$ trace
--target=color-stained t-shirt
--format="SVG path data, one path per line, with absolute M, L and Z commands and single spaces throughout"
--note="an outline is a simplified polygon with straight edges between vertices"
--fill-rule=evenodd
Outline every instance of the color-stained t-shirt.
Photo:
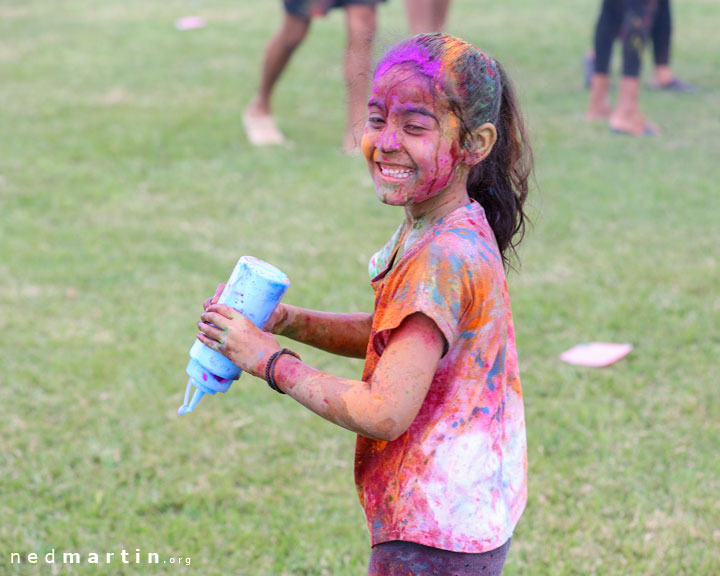
M 374 317 L 362 380 L 369 382 L 391 333 L 409 315 L 421 311 L 435 322 L 446 338 L 447 347 L 419 413 L 407 431 L 395 441 L 379 441 L 357 436 L 355 470 L 357 489 L 369 527 L 372 545 L 393 540 L 403 540 L 458 552 L 480 553 L 495 549 L 508 541 L 525 507 L 527 496 L 527 464 L 524 413 L 507 282 L 495 238 L 480 204 L 473 202 L 456 210 L 426 231 L 388 271 L 387 264 L 401 235 L 397 233 L 371 262 L 375 295 Z

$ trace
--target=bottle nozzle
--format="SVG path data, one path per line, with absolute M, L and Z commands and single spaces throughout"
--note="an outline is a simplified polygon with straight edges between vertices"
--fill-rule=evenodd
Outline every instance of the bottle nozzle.
M 185 394 L 184 401 L 183 405 L 178 409 L 178 415 L 183 415 L 193 411 L 202 398 L 205 394 L 203 391 L 198 388 L 197 387 L 190 402 L 189 399 L 190 391 L 193 386 L 193 378 L 189 379 Z

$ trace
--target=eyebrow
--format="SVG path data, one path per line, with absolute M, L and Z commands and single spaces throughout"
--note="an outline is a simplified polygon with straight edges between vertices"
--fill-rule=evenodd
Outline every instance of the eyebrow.
M 439 123 L 439 121 L 435 114 L 425 108 L 421 107 L 417 107 L 411 106 L 403 110 L 403 115 L 416 114 L 422 115 L 433 119 Z M 370 100 L 368 103 L 368 107 L 376 107 L 381 110 L 385 111 L 385 107 L 383 103 L 377 100 Z

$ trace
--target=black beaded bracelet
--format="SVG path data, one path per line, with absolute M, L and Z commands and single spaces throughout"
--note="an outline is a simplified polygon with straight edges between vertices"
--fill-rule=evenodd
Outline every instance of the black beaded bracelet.
M 275 364 L 281 355 L 288 354 L 300 360 L 300 356 L 292 350 L 286 348 L 282 348 L 271 355 L 266 364 L 265 369 L 265 379 L 270 387 L 277 392 L 281 394 L 285 394 L 277 385 L 274 379 L 274 368 Z

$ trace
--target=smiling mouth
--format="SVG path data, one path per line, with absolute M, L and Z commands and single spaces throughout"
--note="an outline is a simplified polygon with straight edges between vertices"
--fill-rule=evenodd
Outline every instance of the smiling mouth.
M 383 176 L 389 177 L 397 179 L 406 179 L 410 177 L 415 171 L 415 170 L 411 168 L 401 167 L 392 167 L 379 163 L 378 164 L 379 170 Z

